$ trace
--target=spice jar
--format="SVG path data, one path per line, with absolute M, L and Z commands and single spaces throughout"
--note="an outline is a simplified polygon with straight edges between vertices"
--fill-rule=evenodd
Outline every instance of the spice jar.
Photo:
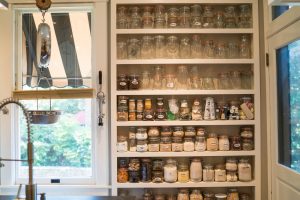
M 251 127 L 242 127 L 241 130 L 240 136 L 244 139 L 252 139 L 254 134 L 253 133 L 253 128 Z
M 193 103 L 192 110 L 192 120 L 201 120 L 203 119 L 201 107 L 200 102 L 198 99 L 195 99 Z
M 127 137 L 125 136 L 118 136 L 117 139 L 117 151 L 120 152 L 127 152 L 128 150 L 128 144 Z
M 190 107 L 189 109 L 188 103 L 186 99 L 182 99 L 184 100 L 181 100 L 181 103 L 179 116 L 180 120 L 190 120 L 191 118 Z
M 230 148 L 230 150 L 238 151 L 242 149 L 241 140 L 240 136 L 233 136 L 229 139 L 231 139 Z
M 237 172 L 235 171 L 227 171 L 227 173 L 226 178 L 227 182 L 237 182 L 238 181 Z
M 125 183 L 128 182 L 128 172 L 127 163 L 126 159 L 120 159 L 119 162 L 119 164 L 117 176 L 117 182 L 121 183 Z
M 201 13 L 202 9 L 200 5 L 198 4 L 194 4 L 196 5 L 192 5 L 191 8 L 191 27 L 194 28 L 201 28 L 202 24 Z
M 214 170 L 212 165 L 208 164 L 209 165 L 204 165 L 203 170 L 203 181 L 206 182 L 210 182 L 214 181 Z
M 204 196 L 204 199 L 202 200 L 214 200 L 215 195 L 213 193 L 209 192 L 205 192 L 203 196 Z
M 129 175 L 129 182 L 132 183 L 136 183 L 140 181 L 140 163 L 139 159 L 133 158 L 131 159 L 130 159 L 128 167 Z
M 227 135 L 222 135 L 220 136 L 219 137 L 219 150 L 222 151 L 229 151 L 230 147 L 230 145 L 229 140 Z
M 148 99 L 145 99 L 145 103 L 144 116 L 144 120 L 147 121 L 153 121 L 154 119 L 154 113 L 152 107 L 152 100 L 150 98 L 146 98 Z
M 198 158 L 193 158 L 190 165 L 190 177 L 191 181 L 196 182 L 200 182 L 202 179 L 202 164 L 200 159 Z
M 141 181 L 144 182 L 150 182 L 152 180 L 151 177 L 152 172 L 151 159 L 147 158 L 145 158 L 140 161 L 142 161 L 141 164 Z
M 171 137 L 161 137 L 160 146 L 160 151 L 163 152 L 171 152 L 172 148 Z
M 164 176 L 163 178 L 164 174 L 163 176 L 163 171 L 152 171 L 152 182 L 155 183 L 162 183 L 164 179 L 163 180 Z
M 242 139 L 242 150 L 249 151 L 253 150 L 254 148 L 254 143 L 252 139 Z
M 195 151 L 201 152 L 206 150 L 206 140 L 204 136 L 196 136 L 195 139 Z
M 183 127 L 181 126 L 177 126 L 173 128 L 173 136 L 176 137 L 183 137 L 184 135 Z
M 195 150 L 195 146 L 194 139 L 191 137 L 185 137 L 184 140 L 183 148 L 185 152 L 191 152 Z
M 135 99 L 129 99 L 129 112 L 135 112 L 136 108 L 136 106 Z
M 227 200 L 239 200 L 239 194 L 237 189 L 233 188 L 232 188 L 228 190 Z
M 157 103 L 155 116 L 156 120 L 166 120 L 167 118 L 166 111 L 165 111 L 163 98 L 157 98 Z
M 134 111 L 129 111 L 128 118 L 129 121 L 136 121 L 136 112 Z
M 128 79 L 126 75 L 124 74 L 119 74 L 117 78 L 117 82 L 118 88 L 116 89 L 121 90 L 128 90 Z
M 133 38 L 128 40 L 127 51 L 127 55 L 128 59 L 139 59 L 140 57 L 140 42 L 137 38 Z
M 136 151 L 139 152 L 145 152 L 149 149 L 148 148 L 147 140 L 137 140 L 137 145 L 136 149 L 137 147 Z
M 218 145 L 219 147 L 218 143 L 218 139 L 217 134 L 213 133 L 211 133 L 208 135 L 207 142 L 207 150 L 210 151 L 217 151 L 218 149 Z
M 172 159 L 168 159 L 166 162 L 166 165 L 164 167 L 164 178 L 165 182 L 172 183 L 177 181 L 177 165 L 176 161 Z
M 145 128 L 139 127 L 138 129 L 137 127 L 136 138 L 138 140 L 146 140 L 148 138 L 147 129 Z
M 149 137 L 148 151 L 151 152 L 159 152 L 160 141 L 160 137 Z
M 204 8 L 204 12 L 202 18 L 203 16 L 203 28 L 214 28 L 214 17 L 213 8 L 211 6 L 207 5 Z
M 178 117 L 179 108 L 177 99 L 169 99 L 168 102 L 169 110 L 167 112 L 167 116 L 168 120 L 176 120 Z
M 178 166 L 178 182 L 183 183 L 185 183 L 189 181 L 189 169 L 187 164 L 185 163 L 180 163 Z
M 172 140 L 172 151 L 175 152 L 182 152 L 183 150 L 183 141 L 182 137 L 173 137 Z
M 129 151 L 132 152 L 136 152 L 136 148 L 137 142 L 136 144 L 136 139 L 129 139 Z
M 170 137 L 172 134 L 172 128 L 167 126 L 163 126 L 162 128 L 161 126 L 161 135 L 162 137 L 166 136 Z
M 251 164 L 250 164 L 248 159 L 240 159 L 238 165 L 238 171 L 239 181 L 245 181 L 243 182 L 251 181 L 252 179 L 252 173 Z
M 132 75 L 129 75 L 129 90 L 136 90 L 140 88 L 140 86 L 139 75 L 134 74 L 130 74 Z
M 187 189 L 180 189 L 178 193 L 177 200 L 189 200 L 189 190 Z
M 226 174 L 225 165 L 221 164 L 217 165 L 216 165 L 214 173 L 215 173 L 215 181 L 218 182 L 225 182 L 227 177 L 226 178 Z
M 215 196 L 216 200 L 226 200 L 227 199 L 227 195 L 226 194 L 218 193 L 219 194 L 215 194 Z
M 128 107 L 122 106 L 118 106 L 117 117 L 117 121 L 128 121 Z
M 203 197 L 200 191 L 201 190 L 195 189 L 193 189 L 190 195 L 190 200 L 203 200 Z
M 184 136 L 187 137 L 194 137 L 196 135 L 196 131 L 194 127 L 192 126 L 189 126 L 185 127 L 185 129 Z
M 237 171 L 238 169 L 237 164 L 237 160 L 234 158 L 228 158 L 226 161 L 226 170 L 229 171 Z

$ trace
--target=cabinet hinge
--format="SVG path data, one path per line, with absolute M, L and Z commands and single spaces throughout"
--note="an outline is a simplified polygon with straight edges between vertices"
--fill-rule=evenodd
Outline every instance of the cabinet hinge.
M 266 53 L 266 66 L 269 67 L 269 55 L 270 54 Z

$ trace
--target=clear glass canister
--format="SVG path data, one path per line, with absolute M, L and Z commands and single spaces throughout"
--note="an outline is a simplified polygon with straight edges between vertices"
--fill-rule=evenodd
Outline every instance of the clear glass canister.
M 196 136 L 195 139 L 195 151 L 201 152 L 206 150 L 206 140 L 204 136 Z
M 140 181 L 140 163 L 139 159 L 133 158 L 131 158 L 128 165 L 129 167 L 128 166 L 129 176 L 129 182 L 132 183 L 136 183 Z
M 120 121 L 128 121 L 128 106 L 118 106 L 117 115 L 117 120 Z
M 125 136 L 118 136 L 117 141 L 118 139 L 117 144 L 117 151 L 120 152 L 127 152 L 128 150 L 128 143 L 127 139 L 129 139 Z
M 140 40 L 139 40 L 136 38 L 131 38 L 133 39 L 129 39 L 128 42 L 127 49 L 127 53 L 128 59 L 139 59 L 140 57 L 141 49 L 140 44 Z
M 177 200 L 189 200 L 189 190 L 187 189 L 180 189 L 178 193 Z
M 218 42 L 218 43 L 215 50 L 215 54 L 216 58 L 222 59 L 227 58 L 227 53 L 228 55 L 227 50 L 228 50 L 226 44 L 223 42 Z
M 120 183 L 124 183 L 128 182 L 129 174 L 128 176 L 128 171 L 127 160 L 125 159 L 120 159 L 119 162 L 118 168 L 117 181 Z
M 119 6 L 117 9 L 117 28 L 120 29 L 127 29 L 128 27 L 128 12 L 126 7 L 124 6 Z
M 180 6 L 179 13 L 179 26 L 182 28 L 189 28 L 190 26 L 191 16 L 190 7 L 186 6 L 182 6 L 181 8 Z
M 193 189 L 190 195 L 190 200 L 203 200 L 203 197 L 200 190 L 196 189 Z
M 167 58 L 176 59 L 174 58 L 179 58 L 179 45 L 178 38 L 179 37 L 172 35 L 167 38 L 166 49 L 165 48 Z
M 159 159 L 155 159 L 157 160 L 153 160 L 152 164 L 153 162 L 152 169 L 154 171 L 162 171 L 163 169 L 164 164 L 163 160 Z
M 154 58 L 155 55 L 154 50 L 155 52 L 154 43 L 154 38 L 152 36 L 146 35 L 147 36 L 143 36 L 141 46 L 141 58 L 143 59 L 147 59 Z
M 166 74 L 165 77 L 165 84 L 164 88 L 169 90 L 171 89 L 175 89 L 176 87 L 176 78 L 175 74 Z
M 189 168 L 187 164 L 185 163 L 180 163 L 178 166 L 178 182 L 183 183 L 184 183 L 188 182 L 190 177 L 189 172 Z
M 127 43 L 123 41 L 118 41 L 117 44 L 117 59 L 127 59 L 128 55 L 127 57 Z
M 171 7 L 170 9 L 169 7 L 168 14 L 168 18 L 167 23 L 168 21 L 168 27 L 171 28 L 175 28 L 179 26 L 178 20 L 179 14 L 179 10 L 175 7 Z
M 224 28 L 225 26 L 224 13 L 222 11 L 218 11 L 216 14 L 215 25 L 216 28 Z
M 228 190 L 227 199 L 228 200 L 239 200 L 239 194 L 237 189 L 236 188 L 232 188 Z
M 161 137 L 160 146 L 160 151 L 163 152 L 171 152 L 172 148 L 172 146 L 171 137 Z
M 156 108 L 159 109 L 164 109 L 164 99 L 162 97 L 158 97 L 156 100 Z
M 252 17 L 250 5 L 244 4 L 245 5 L 241 5 L 239 6 L 240 10 L 240 13 L 238 18 L 239 20 L 238 19 L 238 24 L 239 28 L 251 28 L 252 26 Z
M 207 142 L 207 150 L 210 151 L 217 151 L 218 149 L 219 144 L 217 143 L 219 142 L 218 139 L 217 134 L 213 133 L 211 133 L 208 135 Z
M 136 139 L 136 127 L 129 127 L 128 136 L 129 139 Z
M 239 112 L 240 108 L 240 102 L 235 100 L 231 100 L 233 101 L 230 101 L 229 118 L 231 120 L 239 120 L 240 118 Z
M 188 89 L 189 87 L 188 81 L 189 77 L 188 67 L 185 65 L 179 65 L 177 68 L 177 89 Z
M 141 81 L 140 86 L 140 88 L 143 89 L 151 89 L 151 81 L 150 72 L 148 71 L 143 71 L 142 73 L 140 83 Z
M 226 7 L 225 8 L 225 27 L 228 28 L 236 28 L 237 17 L 236 14 L 235 7 L 233 6 L 228 6 Z
M 198 158 L 193 158 L 190 165 L 190 177 L 191 181 L 196 182 L 200 182 L 202 179 L 202 164 L 200 159 Z
M 213 166 L 208 164 L 209 165 L 204 165 L 203 170 L 203 181 L 206 182 L 210 182 L 214 181 L 214 171 Z
M 129 74 L 129 90 L 136 90 L 140 88 L 140 84 L 139 75 L 135 74 L 131 74 L 130 76 Z
M 242 139 L 242 150 L 246 151 L 250 151 L 254 149 L 254 144 L 253 139 Z
M 219 165 L 216 165 L 215 170 L 215 181 L 218 182 L 225 182 L 227 177 L 226 176 L 226 172 L 225 165 L 221 164 L 217 164 Z
M 137 152 L 144 152 L 148 151 L 148 141 L 146 140 L 137 140 L 137 147 L 136 148 Z
M 176 160 L 172 159 L 168 159 L 166 162 L 166 165 L 164 167 L 164 178 L 165 182 L 172 183 L 177 181 L 177 177 L 178 173 L 177 164 Z
M 205 41 L 204 52 L 204 57 L 209 58 L 214 58 L 215 56 L 215 45 L 213 40 L 207 40 Z
M 201 5 L 197 4 L 191 6 L 191 27 L 194 28 L 201 28 L 202 26 L 202 20 L 201 15 L 202 9 Z
M 160 131 L 158 127 L 150 127 L 148 130 L 148 136 L 151 137 L 158 137 L 160 135 Z
M 201 58 L 203 53 L 203 47 L 202 42 L 199 35 L 192 35 L 191 48 L 191 58 Z
M 182 126 L 177 126 L 173 127 L 173 136 L 176 137 L 183 137 L 184 135 L 184 130 Z
M 251 164 L 250 164 L 248 159 L 240 159 L 238 165 L 238 171 L 239 181 L 247 182 L 252 180 L 252 169 Z
M 133 29 L 141 28 L 142 26 L 142 20 L 140 12 L 140 8 L 137 6 L 132 6 L 132 8 L 131 6 L 129 10 L 130 12 L 130 24 L 129 22 L 130 26 L 129 27 Z
M 203 200 L 215 200 L 215 196 L 214 193 L 208 192 L 206 192 L 203 194 L 204 198 Z
M 155 6 L 154 17 L 154 24 L 155 28 L 164 28 L 166 23 L 165 12 L 165 6 L 160 4 L 159 4 Z
M 181 37 L 180 44 L 180 50 L 179 55 L 180 53 L 180 58 L 190 58 L 191 54 L 191 46 L 189 37 L 183 37 L 182 39 Z
M 129 139 L 129 151 L 132 152 L 136 152 L 136 148 L 137 142 L 136 144 L 136 139 Z
M 227 177 L 226 178 L 227 182 L 237 182 L 238 181 L 237 172 L 235 171 L 227 171 L 227 176 L 226 174 Z
M 240 199 L 238 200 L 250 200 L 250 195 L 248 194 L 243 193 L 241 194 L 240 195 Z
M 201 127 L 198 127 L 197 130 L 197 134 L 196 132 L 197 136 L 205 136 L 206 131 L 205 128 Z
M 173 98 L 174 99 L 169 99 L 168 101 L 168 105 L 169 109 L 167 113 L 167 116 L 168 120 L 176 120 L 178 117 L 179 108 L 178 104 L 178 100 Z
M 166 54 L 165 49 L 166 49 L 165 44 L 166 46 L 165 41 L 165 36 L 161 35 L 157 35 L 156 37 L 155 35 L 155 58 L 165 58 Z
M 185 152 L 193 152 L 195 149 L 195 145 L 193 137 L 185 137 L 184 140 L 183 148 Z
M 195 127 L 191 126 L 189 126 L 185 127 L 185 129 L 184 136 L 187 137 L 192 137 L 196 136 L 196 131 Z
M 203 28 L 214 28 L 214 15 L 213 8 L 211 6 L 207 5 L 205 7 L 204 5 L 204 10 L 202 18 L 203 18 Z
M 230 144 L 229 139 L 227 135 L 222 135 L 220 136 L 219 137 L 219 150 L 222 151 L 229 151 L 230 147 Z
M 152 171 L 152 182 L 155 183 L 162 183 L 164 179 L 163 171 Z
M 241 73 L 240 71 L 232 71 L 230 72 L 231 84 L 233 89 L 240 89 L 242 88 L 242 84 Z
M 151 159 L 147 158 L 143 158 L 141 161 L 141 181 L 144 182 L 149 182 L 153 179 L 151 177 L 152 175 L 152 170 Z
M 168 136 L 168 137 L 172 136 L 172 128 L 168 126 L 164 126 L 162 127 L 161 128 L 161 136 L 163 137 Z
M 201 120 L 203 119 L 202 112 L 202 107 L 199 100 L 197 99 L 195 99 L 193 103 L 192 110 L 192 120 L 199 121 L 197 120 Z
M 148 151 L 151 152 L 159 152 L 160 148 L 160 137 L 149 137 L 148 142 Z
M 237 42 L 233 41 L 229 41 L 228 44 L 228 58 L 232 59 L 234 58 L 238 58 L 239 56 L 239 46 Z
M 162 87 L 162 82 L 164 75 L 164 68 L 161 66 L 155 66 L 153 72 L 153 78 L 152 76 L 153 82 L 153 89 L 161 89 Z
M 154 18 L 152 12 L 153 14 L 153 8 L 154 7 L 150 6 L 147 5 L 143 7 L 142 22 L 143 29 L 144 28 L 153 28 L 154 22 Z
M 153 200 L 153 196 L 151 192 L 145 191 L 144 195 L 143 196 L 143 200 Z
M 246 59 L 251 57 L 250 42 L 248 35 L 242 35 L 241 38 L 240 46 L 239 50 L 240 48 L 239 54 L 240 58 L 246 58 Z
M 172 137 L 172 151 L 175 152 L 182 152 L 183 150 L 183 138 L 181 137 Z

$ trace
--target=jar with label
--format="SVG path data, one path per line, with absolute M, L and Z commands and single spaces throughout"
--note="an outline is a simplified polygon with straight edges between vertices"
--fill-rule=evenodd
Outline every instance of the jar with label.
M 171 7 L 170 9 L 169 7 L 168 14 L 168 18 L 167 23 L 168 21 L 168 27 L 171 28 L 175 28 L 179 26 L 178 21 L 179 12 L 177 8 L 175 7 Z
M 233 136 L 229 139 L 231 140 L 230 146 L 230 150 L 237 151 L 241 150 L 242 149 L 241 140 L 240 136 Z
M 246 151 L 250 151 L 254 149 L 254 143 L 252 139 L 242 139 L 242 150 Z
M 228 190 L 227 200 L 239 200 L 239 194 L 237 189 L 233 188 L 232 188 Z
M 136 139 L 129 139 L 129 151 L 132 152 L 136 152 L 136 148 L 137 142 L 136 144 Z
M 180 189 L 178 193 L 177 200 L 189 200 L 189 190 L 187 189 Z
M 119 74 L 117 78 L 117 89 L 120 90 L 128 90 L 128 77 L 124 74 Z
M 248 159 L 240 159 L 238 165 L 238 171 L 239 181 L 247 182 L 252 180 L 252 171 L 251 164 L 250 164 Z
M 143 112 L 144 108 L 144 104 L 143 99 L 137 99 L 136 104 L 136 111 L 139 112 Z
M 202 23 L 201 14 L 202 9 L 201 5 L 197 4 L 191 6 L 191 27 L 194 28 L 200 28 L 202 27 Z
M 235 171 L 227 171 L 227 173 L 226 178 L 227 182 L 237 182 L 238 181 L 237 172 Z
M 215 194 L 215 198 L 217 198 L 214 200 L 227 200 L 227 195 L 226 194 L 218 193 L 219 194 Z
M 147 129 L 145 128 L 139 127 L 138 129 L 137 127 L 136 138 L 138 140 L 146 140 L 148 138 Z
M 188 182 L 190 177 L 189 174 L 189 168 L 187 164 L 185 163 L 179 163 L 178 168 L 178 182 L 182 183 L 186 183 Z
M 203 170 L 203 181 L 206 182 L 213 182 L 214 180 L 214 170 L 212 165 L 208 164 L 209 165 L 204 165 Z
M 131 158 L 133 159 L 130 159 L 128 167 L 129 175 L 129 182 L 132 183 L 136 183 L 140 181 L 140 163 L 139 159 Z
M 128 121 L 128 107 L 126 106 L 118 106 L 117 117 L 117 121 Z
M 164 178 L 165 182 L 172 183 L 176 182 L 177 180 L 178 171 L 177 168 L 177 164 L 176 160 L 172 159 L 168 159 L 166 162 L 166 165 L 164 167 Z
M 117 151 L 120 152 L 127 152 L 128 150 L 128 143 L 127 139 L 129 139 L 125 136 L 118 136 L 117 141 L 118 139 L 117 144 Z
M 120 159 L 119 162 L 119 164 L 117 176 L 117 182 L 121 183 L 125 183 L 128 182 L 129 175 L 128 174 L 128 170 L 127 163 L 126 159 Z
M 254 104 L 252 102 L 252 97 L 246 96 L 241 98 L 241 106 L 240 104 L 241 109 L 240 113 L 241 117 L 239 117 L 243 120 L 247 120 L 245 119 L 252 120 L 254 117 Z
M 228 6 L 226 7 L 225 8 L 225 23 L 226 21 L 225 26 L 227 28 L 236 28 L 237 17 L 236 14 L 235 7 L 233 6 Z
M 229 171 L 236 171 L 238 170 L 237 163 L 237 159 L 235 158 L 229 158 L 227 159 L 226 160 L 226 170 Z
M 193 189 L 190 195 L 190 200 L 203 200 L 203 197 L 200 190 L 196 189 Z
M 160 144 L 160 137 L 149 137 L 148 151 L 151 152 L 159 152 L 160 148 L 159 150 Z
M 172 151 L 175 152 L 182 152 L 183 150 L 183 138 L 181 137 L 172 137 Z
M 241 131 L 240 136 L 244 139 L 252 139 L 254 134 L 253 132 L 253 128 L 251 127 L 241 127 Z
M 168 90 L 175 89 L 176 87 L 176 76 L 173 74 L 166 74 L 165 77 L 165 81 L 164 81 L 165 83 L 164 88 Z
M 192 182 L 200 182 L 202 179 L 202 164 L 200 159 L 198 158 L 193 158 L 190 165 L 190 178 Z
M 163 165 L 164 167 L 163 162 L 161 159 L 155 159 L 157 160 L 153 160 L 152 164 L 153 162 L 152 169 L 154 171 L 162 171 L 163 169 Z
M 218 182 L 225 182 L 227 177 L 226 178 L 226 174 L 225 165 L 221 164 L 217 164 L 219 165 L 216 165 L 215 170 L 215 181 Z
M 168 120 L 176 120 L 178 117 L 179 108 L 177 99 L 170 99 L 168 100 L 168 104 L 169 110 L 167 112 L 167 116 Z
M 197 99 L 195 99 L 193 103 L 192 110 L 192 120 L 198 121 L 199 120 L 203 120 L 202 111 L 200 103 L 201 102 Z
M 183 137 L 184 135 L 184 131 L 182 126 L 175 126 L 173 129 L 173 136 L 176 137 Z
M 129 139 L 136 139 L 136 127 L 129 127 L 128 136 Z
M 219 136 L 219 150 L 222 151 L 229 151 L 230 147 L 229 139 L 227 135 L 223 135 Z
M 218 42 L 218 45 L 217 43 L 215 54 L 216 58 L 222 59 L 227 58 L 228 53 L 227 52 L 228 49 L 227 48 L 224 42 Z M 215 84 L 215 88 L 218 89 L 218 86 L 217 88 Z
M 206 192 L 203 194 L 204 198 L 203 200 L 215 200 L 214 197 L 215 197 L 214 193 L 208 192 Z
M 128 59 L 139 59 L 140 57 L 140 50 L 141 52 L 140 45 L 140 40 L 137 39 L 137 38 L 133 38 L 128 40 L 127 51 L 127 55 Z
M 250 200 L 250 195 L 243 193 L 241 194 L 240 195 L 240 200 Z
M 217 134 L 213 133 L 211 133 L 208 135 L 207 142 L 207 150 L 210 151 L 217 151 L 218 149 L 219 144 L 218 143 L 218 139 Z
M 232 100 L 234 101 L 230 101 L 229 120 L 238 120 L 240 119 L 239 112 L 240 102 L 238 101 Z
M 188 103 L 186 99 L 184 99 L 182 100 L 181 101 L 180 111 L 179 116 L 180 120 L 189 120 L 191 119 L 191 115 L 190 110 Z
M 152 182 L 155 183 L 162 183 L 164 179 L 163 171 L 152 171 Z
M 151 159 L 147 158 L 143 158 L 141 161 L 141 181 L 144 182 L 151 182 L 152 178 L 151 179 L 152 172 Z
M 205 98 L 205 107 L 204 116 L 204 120 L 214 120 L 216 119 L 215 110 L 215 105 L 214 98 L 210 97 L 206 97 L 208 98 Z
M 189 126 L 185 127 L 185 129 L 184 136 L 187 137 L 192 137 L 196 136 L 196 131 L 195 127 L 191 126 Z
M 205 128 L 201 127 L 199 127 L 198 126 L 196 135 L 199 136 L 205 136 L 206 130 L 205 132 Z
M 172 135 L 172 128 L 168 126 L 164 126 L 162 127 L 161 128 L 161 136 L 164 137 L 166 136 L 169 137 Z
M 126 107 L 127 107 L 128 110 L 128 97 L 126 96 L 118 96 L 118 106 L 123 107 L 121 106 Z
M 179 44 L 178 37 L 173 35 L 172 35 L 167 38 L 166 47 L 166 57 L 172 59 L 180 58 L 179 57 Z
M 155 119 L 159 121 L 162 121 L 167 119 L 167 115 L 165 109 L 163 108 L 157 108 L 156 111 L 155 115 Z
M 132 73 L 129 77 L 129 90 L 136 90 L 140 88 L 140 86 L 139 75 L 133 74 Z
M 195 151 L 202 152 L 206 150 L 206 140 L 204 136 L 196 136 L 195 139 Z
M 136 121 L 143 121 L 144 117 L 144 112 L 141 112 L 137 111 L 136 114 Z
M 202 16 L 203 20 L 203 28 L 214 28 L 214 15 L 213 8 L 211 6 L 207 5 L 204 7 L 204 11 Z
M 161 137 L 160 146 L 160 151 L 163 152 L 171 152 L 172 148 L 171 137 Z
M 185 152 L 193 152 L 195 150 L 195 146 L 194 139 L 191 137 L 185 137 L 184 139 L 183 148 Z
M 148 99 L 145 99 L 145 103 L 144 116 L 144 120 L 147 121 L 153 121 L 154 119 L 154 112 L 152 108 L 152 100 L 150 98 L 146 98 Z
M 137 140 L 137 147 L 136 148 L 137 152 L 147 152 L 148 148 L 147 140 Z

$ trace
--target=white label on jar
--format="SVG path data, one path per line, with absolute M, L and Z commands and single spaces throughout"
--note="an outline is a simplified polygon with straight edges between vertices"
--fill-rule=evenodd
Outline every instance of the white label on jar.
M 158 115 L 157 118 L 159 119 L 163 119 L 164 117 L 164 115 Z
M 158 152 L 159 150 L 159 144 L 148 144 L 148 150 L 151 152 Z
M 164 180 L 167 182 L 176 182 L 177 180 L 177 168 L 176 166 L 168 167 L 170 166 L 165 166 L 164 169 Z
M 137 152 L 146 152 L 148 149 L 148 145 L 146 144 L 142 145 L 137 145 Z
M 185 136 L 191 137 L 195 136 L 196 133 L 192 131 L 186 131 L 185 134 Z
M 120 152 L 127 152 L 128 150 L 128 142 L 126 141 L 122 142 L 118 142 L 117 145 L 117 151 Z
M 215 181 L 218 182 L 225 182 L 226 180 L 226 170 L 216 169 L 215 172 Z
M 140 140 L 144 140 L 147 139 L 148 136 L 147 133 L 136 133 L 136 139 Z
M 134 78 L 131 82 L 132 84 L 137 85 L 138 83 L 139 82 L 135 79 Z
M 186 171 L 179 171 L 178 174 L 178 181 L 181 182 L 188 182 L 189 178 L 189 171 L 188 170 Z
M 171 152 L 171 144 L 160 144 L 160 151 L 163 152 Z
M 146 115 L 147 120 L 148 119 L 152 119 L 154 117 L 151 115 Z

